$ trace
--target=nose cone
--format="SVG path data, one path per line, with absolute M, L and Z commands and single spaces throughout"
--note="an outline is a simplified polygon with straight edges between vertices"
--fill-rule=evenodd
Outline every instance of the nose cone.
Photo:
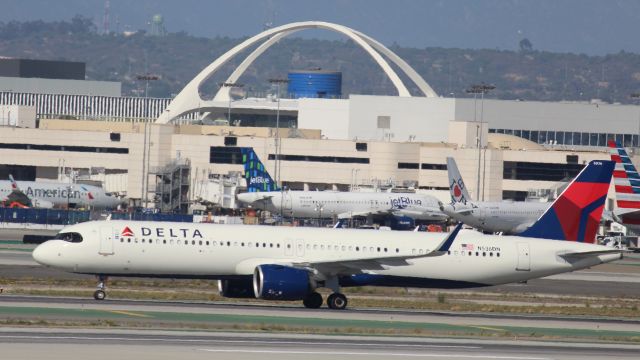
M 54 266 L 54 261 L 58 255 L 55 244 L 54 245 L 52 241 L 48 241 L 43 243 L 38 246 L 33 250 L 32 255 L 33 259 L 38 263 L 45 266 Z

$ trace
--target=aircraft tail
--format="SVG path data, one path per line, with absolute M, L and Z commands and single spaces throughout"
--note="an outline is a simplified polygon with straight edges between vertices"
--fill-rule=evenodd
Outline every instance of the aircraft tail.
M 241 148 L 242 158 L 244 166 L 244 176 L 246 180 L 248 192 L 260 192 L 279 191 L 280 189 L 278 186 L 268 173 L 264 165 L 260 160 L 252 148 Z
M 454 158 L 452 157 L 447 157 L 447 168 L 449 181 L 449 185 L 451 197 L 451 203 L 455 205 L 455 204 L 460 203 L 465 204 L 472 201 L 469 195 Z
M 17 183 L 11 174 L 9 174 L 9 178 L 11 185 L 13 191 L 18 191 L 20 190 L 17 184 Z
M 595 237 L 600 222 L 612 176 L 615 162 L 611 161 L 591 161 L 578 175 L 537 221 L 518 236 L 583 242 L 588 243 L 595 243 Z
M 621 209 L 630 210 L 640 210 L 640 176 L 636 168 L 631 161 L 625 149 L 620 142 L 609 140 L 608 144 L 611 150 L 611 160 L 616 162 L 613 175 L 616 195 L 617 208 Z

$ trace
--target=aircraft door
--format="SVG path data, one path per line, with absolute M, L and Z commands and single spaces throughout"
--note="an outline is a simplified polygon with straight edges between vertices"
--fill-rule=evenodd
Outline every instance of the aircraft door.
M 292 197 L 290 191 L 285 191 L 283 194 L 283 203 L 284 210 L 289 211 L 293 210 L 292 209 Z
M 114 229 L 110 227 L 102 227 L 100 231 L 100 241 L 99 254 L 104 255 L 114 255 L 114 243 L 116 236 L 119 236 L 119 234 L 115 233 Z
M 516 269 L 518 271 L 530 271 L 530 253 L 529 244 L 524 242 L 517 243 L 518 258 L 517 256 L 518 261 Z

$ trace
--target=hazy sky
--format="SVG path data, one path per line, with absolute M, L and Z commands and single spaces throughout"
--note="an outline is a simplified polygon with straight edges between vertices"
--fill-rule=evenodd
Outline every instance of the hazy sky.
M 394 43 L 410 47 L 434 47 L 485 48 L 515 50 L 521 38 L 528 38 L 535 49 L 562 52 L 597 54 L 616 53 L 622 50 L 640 54 L 640 0 L 229 0 L 110 0 L 110 25 L 112 30 L 136 29 L 148 29 L 148 23 L 154 14 L 163 14 L 166 29 L 171 32 L 184 31 L 194 35 L 207 37 L 222 36 L 239 37 L 252 35 L 262 30 L 265 22 L 273 21 L 276 26 L 296 21 L 320 20 L 338 23 L 361 31 L 388 45 Z M 100 30 L 103 26 L 104 0 L 1 0 L 0 21 L 25 20 L 68 20 L 76 14 L 94 18 Z M 338 37 L 321 31 L 308 31 L 304 36 L 331 38 Z

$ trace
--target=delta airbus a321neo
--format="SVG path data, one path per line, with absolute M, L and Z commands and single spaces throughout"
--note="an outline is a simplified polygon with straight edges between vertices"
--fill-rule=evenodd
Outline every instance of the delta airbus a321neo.
M 76 273 L 98 275 L 100 283 L 93 296 L 97 299 L 105 299 L 105 283 L 108 276 L 122 276 L 217 279 L 222 296 L 244 298 L 256 297 L 267 300 L 302 300 L 305 307 L 318 309 L 324 300 L 315 289 L 325 287 L 334 291 L 326 300 L 329 309 L 345 309 L 348 300 L 340 291 L 341 287 L 370 285 L 379 286 L 442 288 L 461 288 L 487 286 L 516 282 L 582 269 L 622 258 L 621 250 L 593 244 L 615 164 L 610 161 L 592 161 L 578 176 L 537 222 L 518 236 L 485 235 L 473 230 L 460 230 L 460 224 L 450 234 L 436 233 L 378 231 L 238 225 L 182 224 L 163 222 L 109 221 L 88 222 L 70 226 L 61 231 L 56 238 L 39 245 L 33 252 L 34 259 L 41 264 Z

